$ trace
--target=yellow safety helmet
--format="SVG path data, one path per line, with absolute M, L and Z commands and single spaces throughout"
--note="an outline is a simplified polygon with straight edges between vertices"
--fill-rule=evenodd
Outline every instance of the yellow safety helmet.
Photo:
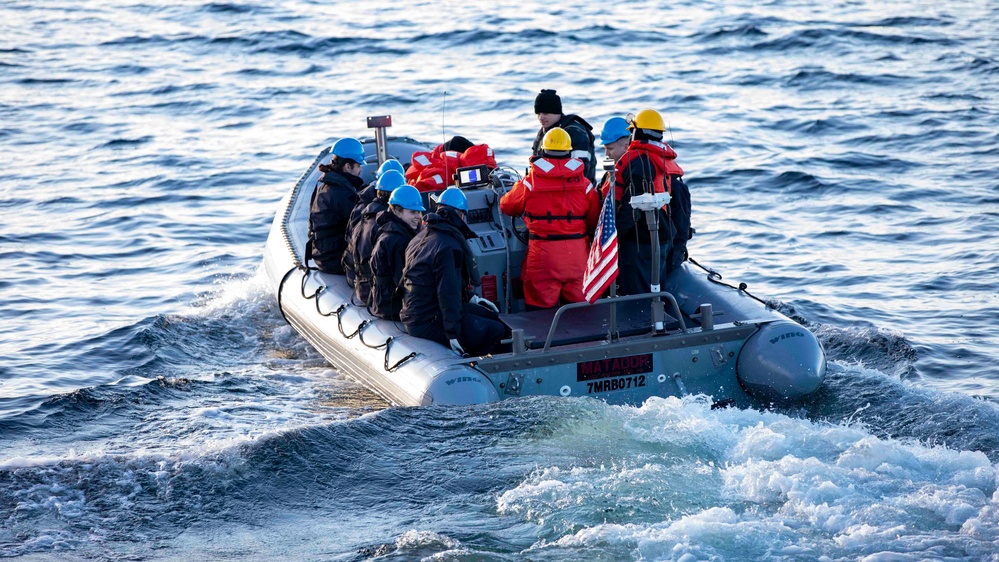
M 645 129 L 665 132 L 666 128 L 663 118 L 658 112 L 652 109 L 645 109 L 638 112 L 638 113 L 631 122 L 631 128 Z
M 544 135 L 542 145 L 543 150 L 555 152 L 569 152 L 572 148 L 571 139 L 568 133 L 563 129 L 559 127 L 554 127 Z

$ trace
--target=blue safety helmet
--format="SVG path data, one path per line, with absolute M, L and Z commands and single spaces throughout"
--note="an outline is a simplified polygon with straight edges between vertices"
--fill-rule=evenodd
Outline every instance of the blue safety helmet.
M 601 143 L 605 145 L 616 141 L 624 137 L 629 137 L 631 133 L 628 122 L 624 118 L 618 117 L 612 117 L 604 123 L 600 136 Z
M 405 171 L 402 164 L 398 160 L 394 159 L 389 159 L 381 164 L 376 173 L 376 178 L 380 178 L 384 173 L 390 170 L 395 170 L 403 174 Z
M 389 200 L 389 205 L 397 205 L 405 209 L 417 211 L 426 211 L 420 193 L 414 186 L 408 185 L 403 185 L 394 190 Z
M 437 199 L 438 205 L 445 205 L 467 212 L 467 198 L 461 189 L 454 187 L 449 187 L 443 191 Z
M 365 156 L 364 150 L 360 142 L 354 138 L 347 137 L 338 140 L 332 145 L 331 153 L 340 158 L 350 159 L 359 164 L 364 164 Z
M 405 179 L 401 172 L 394 170 L 388 170 L 377 180 L 376 187 L 376 191 L 391 192 L 402 186 L 406 185 Z

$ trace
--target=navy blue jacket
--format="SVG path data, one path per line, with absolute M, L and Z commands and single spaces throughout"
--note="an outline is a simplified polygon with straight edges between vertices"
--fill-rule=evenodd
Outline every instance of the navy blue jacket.
M 346 247 L 346 235 L 349 216 L 358 199 L 356 188 L 364 184 L 360 178 L 351 174 L 329 170 L 321 175 L 310 202 L 309 237 L 312 242 L 311 257 L 321 271 L 338 274 L 344 273 L 341 261 Z
M 370 302 L 369 297 L 372 278 L 371 279 L 370 259 L 378 232 L 377 217 L 388 208 L 388 203 L 376 197 L 363 211 L 361 219 L 352 232 L 353 259 L 355 279 L 354 283 L 355 293 L 360 301 L 366 304 Z
M 673 175 L 671 179 L 671 185 L 672 195 L 670 205 L 670 217 L 673 227 L 673 236 L 672 245 L 668 259 L 670 271 L 677 269 L 686 258 L 686 245 L 692 234 L 691 225 L 691 199 L 689 189 L 679 176 Z
M 375 184 L 371 183 L 358 193 L 358 200 L 351 212 L 349 218 L 346 233 L 347 246 L 343 256 L 342 265 L 350 286 L 354 287 L 355 269 L 356 269 L 353 258 L 354 254 L 354 241 L 353 234 L 358 224 L 361 220 L 364 209 L 374 200 L 376 193 Z
M 377 217 L 378 235 L 370 259 L 372 278 L 370 308 L 373 315 L 387 319 L 398 319 L 402 308 L 403 294 L 401 283 L 405 263 L 407 246 L 418 233 L 394 213 L 390 209 Z
M 445 207 L 436 212 L 426 215 L 426 228 L 419 232 L 407 246 L 403 281 L 404 295 L 400 318 L 409 331 L 410 325 L 440 325 L 445 340 L 458 339 L 461 334 L 462 304 L 468 300 L 466 290 L 471 280 L 469 267 L 470 251 L 466 239 L 475 236 L 455 211 Z

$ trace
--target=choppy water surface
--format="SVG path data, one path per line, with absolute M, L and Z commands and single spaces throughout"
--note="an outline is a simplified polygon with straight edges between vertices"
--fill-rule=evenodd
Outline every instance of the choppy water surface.
M 662 2 L 541 4 L 456 2 L 380 5 L 361 2 L 11 2 L 0 4 L 0 209 L 0 556 L 33 560 L 313 559 L 564 560 L 841 560 L 994 559 L 999 557 L 999 241 L 999 5 L 988 2 Z M 819 335 L 830 358 L 828 384 L 808 403 L 782 410 L 711 410 L 705 397 L 651 401 L 639 407 L 612 407 L 593 400 L 528 399 L 468 408 L 395 409 L 338 374 L 283 322 L 257 267 L 277 201 L 331 138 L 365 134 L 365 115 L 391 113 L 395 133 L 433 142 L 456 133 L 494 146 L 501 161 L 523 168 L 534 132 L 533 97 L 542 86 L 558 88 L 566 108 L 594 122 L 647 107 L 663 110 L 695 201 L 692 256 L 768 299 Z

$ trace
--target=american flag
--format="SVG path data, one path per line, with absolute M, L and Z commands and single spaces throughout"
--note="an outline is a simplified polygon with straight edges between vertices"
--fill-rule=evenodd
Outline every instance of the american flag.
M 614 203 L 611 197 L 606 197 L 601 212 L 583 278 L 583 290 L 586 300 L 591 304 L 595 302 L 618 276 L 618 246 L 617 233 L 614 216 Z

